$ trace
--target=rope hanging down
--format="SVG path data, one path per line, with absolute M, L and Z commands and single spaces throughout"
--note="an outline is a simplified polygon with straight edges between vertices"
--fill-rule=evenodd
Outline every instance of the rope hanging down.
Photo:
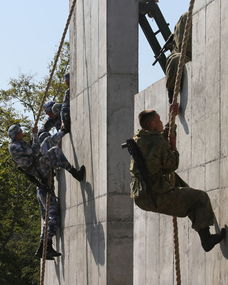
M 49 191 L 53 191 L 53 175 L 52 170 L 51 173 L 50 172 L 48 182 L 49 190 L 46 196 L 46 208 L 45 221 L 44 238 L 42 254 L 42 260 L 40 276 L 40 285 L 42 285 L 44 284 L 45 268 L 46 257 L 47 253 L 48 235 L 48 228 L 49 214 L 50 202 L 50 198 L 51 196 Z
M 46 87 L 44 95 L 42 99 L 41 103 L 34 126 L 36 129 L 43 107 L 44 103 L 48 93 L 50 86 L 57 64 L 60 55 L 64 42 L 67 31 L 72 17 L 77 0 L 74 0 L 71 6 L 71 7 L 64 30 L 64 31 L 61 38 L 58 50 L 55 56 L 54 62 L 47 86 Z M 47 244 L 48 236 L 47 232 L 48 228 L 48 222 L 50 203 L 50 193 L 47 193 L 46 202 L 45 224 L 45 228 L 44 230 L 45 234 L 44 238 L 43 249 L 42 261 L 40 279 L 40 285 L 44 285 L 45 269 L 45 265 L 47 249 Z M 52 174 L 50 177 L 51 182 L 50 182 L 49 186 L 53 184 L 52 179 Z
M 176 104 L 177 102 L 177 98 L 180 91 L 181 81 L 185 63 L 185 59 L 188 40 L 189 39 L 189 35 L 192 23 L 192 17 L 195 0 L 191 0 L 190 3 L 188 13 L 183 39 L 181 50 L 180 58 L 179 60 L 175 84 L 173 99 L 172 104 Z M 181 285 L 181 280 L 180 261 L 179 248 L 178 231 L 177 218 L 173 216 L 173 227 L 174 243 L 175 261 L 176 279 L 176 283 L 177 285 Z M 171 111 L 169 119 L 169 141 L 171 136 L 174 132 L 175 120 L 175 114 Z M 171 175 L 171 181 L 172 185 L 175 185 L 175 177 L 173 172 Z
M 37 116 L 34 126 L 37 127 L 37 126 L 43 106 L 49 90 L 50 86 L 57 64 L 59 58 L 64 42 L 67 31 L 72 17 L 77 0 L 74 0 L 71 7 L 67 21 L 61 39 L 57 53 L 56 53 L 54 62 L 50 75 L 49 80 L 46 87 L 44 95 L 42 99 L 41 103 Z

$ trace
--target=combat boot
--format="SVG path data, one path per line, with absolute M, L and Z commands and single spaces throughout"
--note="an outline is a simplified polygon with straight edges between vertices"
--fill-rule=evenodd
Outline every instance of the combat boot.
M 226 232 L 225 228 L 222 228 L 220 233 L 218 234 L 211 234 L 209 230 L 209 227 L 202 229 L 198 232 L 200 237 L 202 248 L 207 252 L 213 249 L 214 246 L 219 243 L 225 238 Z
M 72 167 L 69 171 L 75 179 L 76 179 L 81 182 L 84 178 L 85 174 L 85 167 L 83 164 L 80 169 L 80 170 L 75 169 L 77 168 Z
M 38 258 L 42 258 L 43 248 L 43 240 L 41 240 L 38 248 L 35 253 L 35 257 Z M 47 260 L 54 260 L 53 255 L 49 254 L 47 250 L 46 259 Z
M 48 240 L 47 253 L 48 256 L 57 257 L 61 256 L 62 254 L 61 253 L 56 251 L 56 250 L 53 249 L 52 244 L 52 240 Z

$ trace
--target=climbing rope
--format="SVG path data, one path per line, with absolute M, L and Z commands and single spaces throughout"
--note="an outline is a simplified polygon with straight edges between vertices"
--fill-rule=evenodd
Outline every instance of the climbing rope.
M 45 91 L 44 95 L 42 99 L 38 113 L 35 122 L 34 127 L 36 128 L 42 111 L 45 100 L 47 96 L 56 67 L 64 42 L 67 31 L 72 17 L 77 0 L 74 0 L 71 6 L 71 7 L 67 20 L 60 42 L 58 50 L 55 56 L 54 62 L 47 85 Z M 47 251 L 48 235 L 48 224 L 49 218 L 50 198 L 50 194 L 49 192 L 47 193 L 46 202 L 45 225 L 44 233 L 45 233 L 44 237 L 43 250 L 40 279 L 40 285 L 44 285 L 45 269 L 45 264 Z M 53 184 L 52 173 L 49 178 L 50 178 L 49 188 L 52 189 Z
M 192 16 L 195 0 L 191 0 L 190 2 L 187 19 L 186 23 L 185 28 L 182 45 L 181 47 L 181 51 L 175 82 L 174 92 L 172 104 L 176 104 L 177 102 L 177 98 L 180 91 L 181 81 L 185 63 L 185 59 L 188 41 L 191 27 L 192 23 Z M 174 243 L 175 263 L 176 279 L 176 283 L 177 285 L 181 285 L 181 281 L 180 260 L 179 247 L 178 230 L 177 217 L 173 217 L 173 227 Z M 176 114 L 175 114 L 172 109 L 170 113 L 169 124 L 169 141 L 174 131 L 174 130 Z M 173 186 L 174 184 L 175 186 L 175 176 L 172 172 L 170 180 Z
M 48 216 L 50 204 L 50 195 L 51 194 L 47 193 L 46 200 L 46 209 L 45 222 L 44 239 L 43 244 L 42 257 L 42 261 L 40 275 L 40 285 L 43 285 L 44 283 L 45 271 L 45 267 L 47 251 L 48 235 L 48 230 L 47 232 L 48 226 Z
M 64 42 L 67 31 L 72 17 L 77 0 L 74 0 L 71 6 L 71 7 L 67 21 L 65 26 L 64 31 L 62 35 L 57 53 L 56 53 L 54 62 L 50 75 L 45 91 L 44 95 L 41 102 L 39 110 L 37 116 L 34 126 L 37 127 L 38 122 L 43 108 L 44 103 L 48 93 L 50 86 L 57 64 L 59 58 Z

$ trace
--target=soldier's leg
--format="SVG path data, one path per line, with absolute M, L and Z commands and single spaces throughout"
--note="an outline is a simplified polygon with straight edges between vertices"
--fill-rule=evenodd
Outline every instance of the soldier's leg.
M 225 228 L 218 234 L 211 234 L 209 230 L 210 225 L 213 225 L 214 221 L 214 213 L 212 209 L 211 204 L 209 197 L 206 192 L 199 190 L 194 189 L 187 187 L 177 187 L 176 189 L 168 193 L 163 195 L 159 195 L 157 201 L 159 212 L 170 215 L 179 217 L 183 217 L 188 216 L 192 222 L 192 226 L 199 234 L 202 246 L 205 251 L 210 251 L 213 247 L 224 239 L 225 235 Z
M 211 206 L 210 200 L 206 192 L 186 187 L 177 187 L 172 191 L 168 193 L 159 195 L 157 197 L 157 201 L 159 212 L 170 215 L 180 217 L 184 217 L 188 216 L 192 222 L 192 227 L 197 231 L 206 227 L 213 225 L 214 219 L 214 213 Z
M 175 82 L 177 71 L 178 64 L 180 56 L 180 53 L 171 53 L 169 57 L 167 58 L 166 73 L 166 87 L 168 91 L 169 103 L 171 104 L 172 102 L 173 94 L 175 83 Z
M 70 164 L 66 157 L 65 156 L 62 151 L 59 147 L 52 147 L 48 152 L 47 156 L 48 156 L 52 168 L 56 168 L 59 167 L 63 168 L 72 174 L 72 176 L 78 180 L 78 181 L 82 181 L 84 177 L 85 173 L 85 167 L 83 166 L 78 170 Z
M 57 252 L 52 248 L 52 239 L 56 234 L 57 229 L 59 225 L 59 219 L 58 206 L 57 199 L 54 192 L 52 192 L 50 198 L 49 216 L 48 229 L 48 240 L 47 255 L 47 259 L 52 260 L 53 260 L 53 257 L 59 256 L 62 254 Z M 47 194 L 46 190 L 40 188 L 38 189 L 37 190 L 37 195 L 40 206 L 42 213 L 43 224 L 41 236 L 41 241 L 38 249 L 35 254 L 35 256 L 40 258 L 42 257 L 43 243 L 45 227 L 45 223 L 46 205 L 46 200 Z
M 180 53 L 176 53 L 174 52 L 170 54 L 171 55 L 167 58 L 166 71 L 166 87 L 168 91 L 169 103 L 171 104 L 172 102 L 174 89 L 178 66 L 180 57 Z M 190 60 L 186 55 L 185 59 L 185 63 L 186 63 Z M 181 84 L 181 88 L 182 90 L 183 81 L 183 77 L 182 75 Z
M 56 234 L 59 222 L 58 205 L 56 196 L 55 196 L 54 192 L 51 192 L 50 199 L 49 215 L 48 230 L 48 239 L 52 239 Z M 43 240 L 44 234 L 45 223 L 46 203 L 47 191 L 43 189 L 39 188 L 37 191 L 37 194 L 39 202 L 41 206 L 42 211 L 43 227 L 41 237 Z

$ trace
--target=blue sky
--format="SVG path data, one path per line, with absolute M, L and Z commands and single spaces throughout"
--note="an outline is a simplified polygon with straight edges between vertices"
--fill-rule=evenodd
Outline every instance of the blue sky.
M 65 24 L 68 14 L 69 4 L 68 0 L 41 0 L 37 1 L 33 0 L 14 0 L 12 1 L 1 1 L 0 6 L 0 32 L 1 36 L 0 57 L 0 89 L 6 89 L 10 78 L 14 78 L 23 73 L 34 74 L 38 80 L 47 74 L 47 67 L 57 49 Z M 146 87 L 164 76 L 158 64 L 154 68 L 152 65 L 154 58 L 153 54 L 144 37 L 140 30 L 139 69 L 139 86 L 140 90 Z M 159 6 L 163 13 L 172 30 L 180 15 L 188 9 L 189 0 L 160 0 Z

